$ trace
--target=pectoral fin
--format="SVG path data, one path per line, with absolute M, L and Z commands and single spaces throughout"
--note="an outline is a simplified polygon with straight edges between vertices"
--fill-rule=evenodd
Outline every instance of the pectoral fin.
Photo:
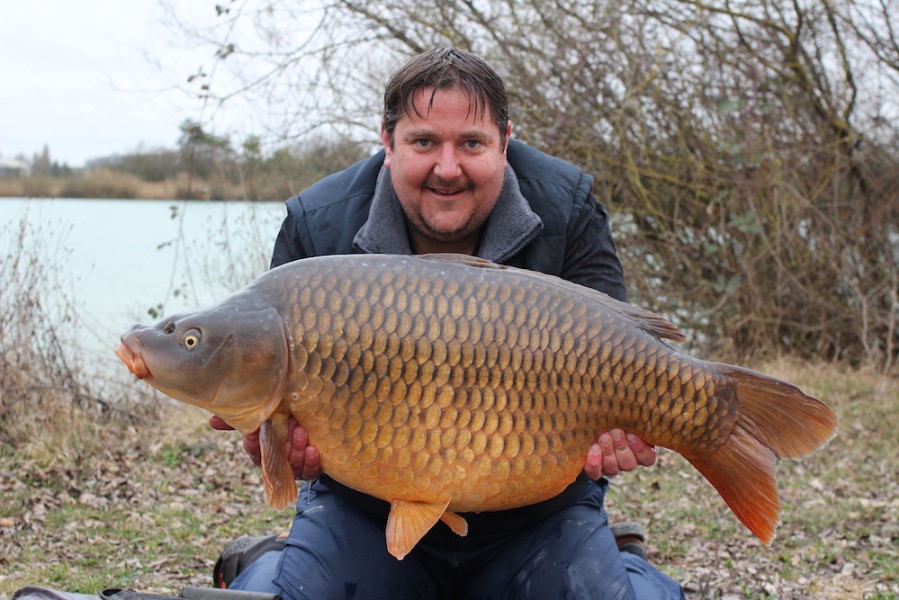
M 259 437 L 262 460 L 262 470 L 264 486 L 268 503 L 275 508 L 282 508 L 295 502 L 297 498 L 297 489 L 292 470 L 289 463 L 285 448 L 289 435 L 289 420 L 287 415 L 281 414 L 275 414 L 260 425 Z
M 432 527 L 441 519 L 455 532 L 460 535 L 467 535 L 467 524 L 463 518 L 455 514 L 445 512 L 449 502 L 441 503 L 411 502 L 396 500 L 391 503 L 386 532 L 388 552 L 399 560 L 403 559 Z

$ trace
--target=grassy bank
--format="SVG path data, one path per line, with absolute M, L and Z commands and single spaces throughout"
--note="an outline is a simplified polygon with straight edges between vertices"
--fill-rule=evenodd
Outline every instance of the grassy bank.
M 0 594 L 10 594 L 22 585 L 36 584 L 90 594 L 111 586 L 177 594 L 184 585 L 210 585 L 212 565 L 224 545 L 235 536 L 276 531 L 290 523 L 291 512 L 266 509 L 258 470 L 245 458 L 237 435 L 211 432 L 200 411 L 161 404 L 157 418 L 142 424 L 102 421 L 69 413 L 64 425 L 36 430 L 24 442 L 0 451 Z M 678 455 L 663 450 L 657 467 L 615 478 L 607 505 L 613 520 L 640 520 L 649 527 L 652 561 L 685 585 L 689 598 L 899 598 L 899 465 L 896 409 L 899 405 L 899 387 L 893 380 L 837 367 L 784 363 L 760 365 L 767 372 L 789 379 L 827 401 L 841 414 L 841 432 L 828 448 L 803 463 L 779 464 L 779 486 L 784 507 L 783 522 L 771 547 L 762 546 L 737 521 L 706 482 Z
M 175 592 L 185 585 L 208 585 L 216 552 L 230 539 L 247 532 L 259 533 L 285 526 L 290 518 L 265 508 L 258 471 L 241 458 L 236 435 L 213 435 L 198 412 L 164 408 L 157 422 L 139 426 L 117 422 L 95 423 L 83 418 L 74 424 L 78 432 L 75 441 L 57 431 L 0 456 L 0 494 L 5 498 L 0 513 L 0 593 L 10 594 L 22 585 L 38 585 L 89 593 L 112 587 Z

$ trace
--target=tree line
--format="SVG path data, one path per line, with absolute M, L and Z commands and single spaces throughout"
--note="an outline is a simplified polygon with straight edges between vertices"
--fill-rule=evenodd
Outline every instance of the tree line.
M 134 175 L 147 182 L 161 182 L 167 180 L 179 180 L 178 198 L 236 199 L 257 201 L 266 200 L 283 200 L 301 191 L 319 179 L 362 158 L 367 153 L 360 142 L 321 136 L 311 136 L 295 143 L 284 145 L 267 153 L 263 153 L 263 140 L 258 136 L 249 136 L 236 147 L 229 136 L 212 133 L 197 121 L 187 120 L 180 125 L 181 134 L 177 149 L 135 153 L 94 161 L 91 166 L 99 166 Z
M 285 143 L 268 152 L 263 151 L 263 139 L 252 135 L 236 145 L 229 136 L 212 133 L 197 121 L 187 120 L 180 125 L 181 134 L 176 147 L 144 149 L 88 160 L 84 169 L 74 169 L 52 160 L 48 146 L 31 161 L 31 174 L 26 177 L 0 179 L 0 195 L 35 197 L 98 198 L 134 199 L 138 198 L 279 201 L 298 193 L 325 175 L 341 169 L 367 155 L 366 146 L 355 140 L 316 135 L 290 143 Z

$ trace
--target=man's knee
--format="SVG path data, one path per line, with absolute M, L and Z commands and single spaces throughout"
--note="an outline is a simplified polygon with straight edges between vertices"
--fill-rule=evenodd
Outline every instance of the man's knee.
M 233 582 L 229 585 L 229 589 L 271 593 L 280 595 L 281 591 L 274 581 L 276 577 L 281 556 L 281 551 L 271 551 L 262 555 L 251 563 L 244 571 L 239 574 Z

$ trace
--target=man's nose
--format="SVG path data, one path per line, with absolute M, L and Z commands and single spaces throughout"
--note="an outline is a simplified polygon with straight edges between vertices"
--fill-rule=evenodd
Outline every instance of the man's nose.
M 445 180 L 451 180 L 461 176 L 461 168 L 459 160 L 458 149 L 452 144 L 447 143 L 441 145 L 440 149 L 434 169 L 435 175 Z

